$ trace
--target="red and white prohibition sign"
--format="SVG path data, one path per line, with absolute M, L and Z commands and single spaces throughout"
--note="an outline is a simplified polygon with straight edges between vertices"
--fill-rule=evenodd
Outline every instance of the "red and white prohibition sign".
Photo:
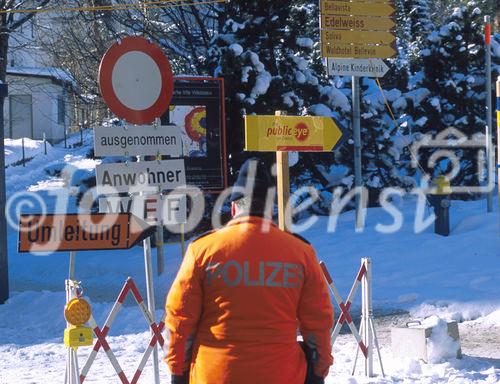
M 173 94 L 173 76 L 169 61 L 160 47 L 141 37 L 127 37 L 110 47 L 101 60 L 99 71 L 99 84 L 102 96 L 111 111 L 117 116 L 132 124 L 150 124 L 167 110 Z

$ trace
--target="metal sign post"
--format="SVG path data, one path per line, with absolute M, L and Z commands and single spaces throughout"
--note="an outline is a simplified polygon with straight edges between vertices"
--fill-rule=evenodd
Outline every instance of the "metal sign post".
M 363 191 L 362 187 L 363 183 L 362 176 L 362 169 L 361 152 L 362 146 L 360 120 L 360 94 L 359 77 L 353 76 L 352 79 L 352 94 L 353 116 L 353 125 L 354 157 L 355 186 L 357 190 L 355 197 L 356 215 L 356 219 L 355 221 L 357 230 L 361 229 L 362 223 L 362 213 Z
M 496 83 L 496 95 L 497 123 L 497 159 L 496 163 L 497 171 L 497 178 L 498 182 L 497 187 L 498 193 L 499 215 L 500 217 L 500 141 L 500 86 L 500 76 L 499 76 Z
M 144 239 L 143 244 L 144 262 L 145 268 L 146 290 L 147 302 L 148 309 L 150 313 L 152 321 L 155 322 L 155 312 L 156 308 L 155 303 L 153 273 L 152 259 L 151 252 L 151 240 L 148 236 L 148 238 Z M 156 343 L 153 348 L 153 358 L 154 384 L 160 384 L 159 372 L 158 353 Z M 143 161 L 142 157 L 138 155 L 137 159 L 139 164 Z M 139 194 L 143 197 L 143 191 Z M 154 336 L 153 330 L 151 332 L 152 336 Z
M 484 20 L 485 22 L 485 58 L 486 64 L 485 68 L 486 74 L 486 143 L 487 168 L 488 172 L 487 171 L 488 185 L 493 185 L 491 178 L 495 174 L 491 171 L 494 165 L 493 156 L 492 124 L 492 103 L 491 96 L 492 90 L 491 67 L 491 31 L 490 16 L 485 16 Z M 487 212 L 492 212 L 493 208 L 493 187 L 487 194 Z
M 164 251 L 163 247 L 164 241 L 163 224 L 159 221 L 157 227 L 156 239 L 157 261 L 157 276 L 159 276 L 164 272 L 165 266 L 164 255 Z
M 374 339 L 371 327 L 372 306 L 371 305 L 372 301 L 371 292 L 371 263 L 370 259 L 365 258 L 360 262 L 367 267 L 365 276 L 362 280 L 362 322 L 363 328 L 362 333 L 363 341 L 367 349 L 367 357 L 365 360 L 365 376 L 369 377 L 373 377 L 373 341 Z
M 65 384 L 80 384 L 79 375 L 78 357 L 75 349 L 71 347 L 67 347 L 67 357 L 65 379 Z M 75 275 L 76 251 L 70 251 L 69 265 L 68 278 L 65 282 L 66 300 L 67 305 L 73 298 L 77 297 L 75 290 L 75 286 L 71 283 L 75 280 Z M 67 322 L 66 326 L 69 327 L 70 324 Z
M 380 77 L 384 76 L 389 69 L 381 59 L 397 56 L 396 39 L 394 29 L 396 25 L 394 17 L 396 10 L 394 3 L 382 1 L 368 3 L 350 2 L 340 2 L 336 0 L 320 0 L 320 19 L 322 56 L 327 58 L 327 71 L 329 75 L 352 76 L 352 93 L 354 156 L 354 165 L 356 196 L 356 230 L 360 230 L 363 224 L 362 219 L 363 188 L 361 151 L 362 147 L 360 120 L 360 95 L 359 76 Z M 333 64 L 329 61 L 333 58 Z
M 9 297 L 8 266 L 7 230 L 6 214 L 0 215 L 0 304 L 3 304 Z M 7 95 L 7 84 L 0 84 L 0 100 L 3 100 L 0 104 L 0 125 L 1 129 L 0 134 L 0 207 L 5 210 L 6 202 L 5 164 L 4 147 L 4 128 L 3 101 Z
M 147 295 L 147 303 L 148 309 L 151 315 L 152 321 L 155 322 L 155 300 L 154 293 L 153 272 L 151 252 L 151 242 L 150 238 L 146 238 L 143 243 L 144 255 L 145 268 L 145 272 Z M 153 364 L 154 376 L 155 384 L 160 384 L 159 372 L 158 351 L 156 344 L 155 343 L 153 350 Z M 153 337 L 155 332 L 151 331 Z

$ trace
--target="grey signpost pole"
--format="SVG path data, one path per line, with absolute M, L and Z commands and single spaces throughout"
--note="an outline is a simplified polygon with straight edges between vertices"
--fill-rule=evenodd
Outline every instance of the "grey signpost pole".
M 356 229 L 361 229 L 362 224 L 361 220 L 362 214 L 362 205 L 363 197 L 362 195 L 363 191 L 362 186 L 361 151 L 362 145 L 361 138 L 360 115 L 360 94 L 359 77 L 353 75 L 352 80 L 352 94 L 353 116 L 353 124 L 354 156 L 355 188 L 356 187 L 355 203 L 356 209 Z
M 163 209 L 160 209 L 161 214 L 158 219 L 156 237 L 157 262 L 157 275 L 160 276 L 164 271 L 164 251 L 163 246 L 164 238 L 163 215 Z M 159 186 L 158 191 L 158 198 L 162 208 L 163 208 L 163 202 L 164 202 L 161 188 Z M 161 119 L 156 117 L 154 124 L 155 129 L 158 129 L 158 127 L 161 127 Z M 162 158 L 161 154 L 158 152 L 156 157 L 159 162 Z
M 151 314 L 153 322 L 155 320 L 155 299 L 154 295 L 153 272 L 151 252 L 151 243 L 150 236 L 144 240 L 143 245 L 144 250 L 145 270 L 146 283 L 147 293 L 148 309 Z M 153 359 L 154 379 L 155 384 L 159 384 L 160 382 L 159 372 L 158 351 L 156 343 L 153 349 Z
M 486 123 L 487 127 L 486 134 L 486 147 L 487 169 L 487 185 L 489 186 L 494 185 L 494 159 L 492 135 L 492 100 L 491 96 L 492 92 L 491 65 L 491 46 L 490 42 L 491 36 L 490 25 L 490 16 L 485 16 L 484 20 L 485 22 L 485 34 L 486 78 Z M 494 188 L 491 188 L 487 194 L 487 212 L 492 212 L 493 208 L 493 198 Z
M 4 214 L 0 214 L 0 304 L 3 304 L 9 297 L 8 261 L 7 234 L 6 211 L 5 213 L 6 201 L 5 167 L 4 146 L 4 126 L 3 103 L 0 103 L 0 207 L 4 210 Z M 0 96 L 3 100 L 7 95 L 7 84 L 0 84 Z
M 147 296 L 147 301 L 148 309 L 151 315 L 153 321 L 155 321 L 155 299 L 154 290 L 152 258 L 151 245 L 151 240 L 148 236 L 143 242 L 143 246 L 145 269 L 146 288 Z M 159 370 L 158 353 L 157 345 L 155 343 L 153 350 L 153 359 L 154 381 L 155 384 L 160 384 Z M 141 161 L 141 156 L 138 156 L 138 161 Z M 151 333 L 154 337 L 154 334 L 151 330 Z

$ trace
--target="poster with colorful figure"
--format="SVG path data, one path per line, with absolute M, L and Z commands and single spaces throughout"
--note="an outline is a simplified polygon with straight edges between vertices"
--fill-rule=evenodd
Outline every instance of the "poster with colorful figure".
M 182 128 L 181 132 L 184 157 L 207 157 L 207 131 L 206 106 L 170 106 L 170 123 Z
M 174 93 L 169 108 L 161 118 L 162 126 L 175 125 L 181 128 L 182 152 L 186 170 L 186 180 L 188 185 L 195 186 L 205 191 L 214 192 L 222 191 L 227 185 L 227 158 L 225 142 L 224 91 L 223 80 L 218 78 L 204 78 L 176 77 L 174 83 Z

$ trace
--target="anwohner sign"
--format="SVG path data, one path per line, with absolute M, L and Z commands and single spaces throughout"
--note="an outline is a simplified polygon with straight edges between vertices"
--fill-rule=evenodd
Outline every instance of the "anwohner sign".
M 184 160 L 176 159 L 177 160 L 154 161 L 126 163 L 102 164 L 96 166 L 96 172 L 97 194 L 110 194 L 126 192 L 134 193 L 143 192 L 152 192 L 160 190 L 169 190 L 186 185 L 186 176 Z

